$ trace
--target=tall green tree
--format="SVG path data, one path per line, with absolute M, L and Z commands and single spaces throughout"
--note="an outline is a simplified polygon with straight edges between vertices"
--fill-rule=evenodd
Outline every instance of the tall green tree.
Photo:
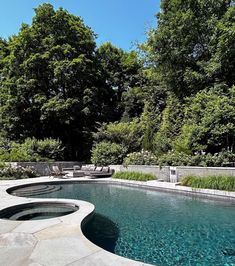
M 221 36 L 221 31 L 217 26 L 221 27 L 219 21 L 227 20 L 227 25 L 222 22 L 225 31 L 222 35 L 228 35 L 228 33 L 232 18 L 232 14 L 228 15 L 227 19 L 223 18 L 230 7 L 235 2 L 231 0 L 176 0 L 172 1 L 166 0 L 162 0 L 161 5 L 161 12 L 157 13 L 158 23 L 158 27 L 150 32 L 147 46 L 151 62 L 161 79 L 167 86 L 170 91 L 174 92 L 177 96 L 182 98 L 194 94 L 208 86 L 214 83 L 214 77 L 208 74 L 208 65 L 214 53 L 214 47 L 210 47 L 215 33 L 218 29 L 220 32 L 217 37 L 218 40 L 226 38 Z M 223 47 L 218 46 L 219 51 Z
M 109 42 L 108 42 L 101 45 L 97 50 L 97 59 L 101 65 L 102 73 L 105 80 L 106 85 L 113 90 L 115 99 L 113 107 L 116 113 L 116 120 L 120 119 L 120 118 L 125 110 L 127 116 L 133 116 L 134 110 L 129 108 L 128 104 L 130 103 L 130 99 L 129 95 L 134 94 L 139 98 L 141 97 L 137 90 L 141 90 L 140 86 L 141 80 L 141 65 L 137 57 L 137 53 L 133 51 L 129 52 L 126 52 L 121 49 L 116 47 Z M 136 109 L 138 107 L 135 105 Z
M 205 90 L 200 92 L 192 99 L 190 99 L 189 103 L 185 110 L 185 120 L 180 135 L 176 140 L 175 144 L 178 151 L 182 151 L 188 153 L 199 152 L 202 150 L 208 153 L 216 153 L 221 151 L 224 149 L 233 153 L 235 149 L 235 87 L 228 89 L 222 85 L 211 88 L 207 91 Z
M 213 53 L 210 61 L 206 68 L 207 72 L 207 75 L 211 77 L 217 83 L 219 82 L 227 85 L 230 87 L 235 84 L 235 40 L 235 2 L 231 0 L 230 5 L 223 17 L 217 22 L 212 39 L 210 44 L 210 48 Z
M 152 82 L 157 90 L 149 89 L 148 104 L 153 102 L 153 95 L 164 95 L 164 91 L 158 88 L 165 88 L 165 97 L 158 97 L 152 106 L 159 110 L 157 125 L 151 125 L 152 130 L 155 126 L 153 146 L 156 153 L 160 154 L 172 149 L 176 149 L 190 154 L 197 151 L 204 150 L 212 153 L 221 151 L 222 149 L 233 150 L 233 140 L 232 136 L 234 124 L 232 110 L 234 106 L 231 88 L 235 83 L 235 71 L 234 58 L 235 44 L 234 40 L 235 26 L 235 2 L 231 0 L 185 0 L 187 1 L 177 0 L 172 1 L 161 0 L 161 11 L 157 14 L 158 22 L 157 28 L 150 31 L 148 41 L 142 47 L 147 57 L 147 66 Z M 220 104 L 223 110 L 219 110 Z M 229 101 L 228 95 L 232 97 Z
M 85 25 L 81 18 L 70 14 L 61 8 L 55 11 L 50 4 L 44 4 L 35 9 L 35 15 L 31 26 L 23 24 L 18 34 L 11 37 L 7 43 L 1 40 L 0 60 L 3 70 L 1 71 L 0 88 L 1 98 L 3 102 L 1 106 L 1 127 L 11 139 L 23 140 L 27 137 L 33 137 L 40 138 L 45 137 L 60 138 L 67 147 L 71 157 L 78 155 L 82 157 L 89 153 L 91 142 L 91 132 L 94 128 L 95 121 L 106 121 L 104 115 L 112 102 L 110 97 L 112 93 L 111 88 L 105 86 L 95 55 L 95 35 L 90 28 Z M 3 52 L 6 48 L 10 52 Z

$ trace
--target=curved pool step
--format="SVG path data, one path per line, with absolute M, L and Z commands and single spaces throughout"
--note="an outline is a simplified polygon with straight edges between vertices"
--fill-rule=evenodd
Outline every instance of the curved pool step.
M 34 196 L 46 194 L 54 192 L 61 190 L 61 186 L 49 185 L 40 185 L 36 186 L 30 187 L 19 188 L 13 191 L 11 194 L 15 196 L 26 197 L 30 196 Z

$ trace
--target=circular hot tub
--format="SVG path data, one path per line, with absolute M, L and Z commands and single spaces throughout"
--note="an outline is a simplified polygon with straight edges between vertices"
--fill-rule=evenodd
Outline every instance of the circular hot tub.
M 48 219 L 50 218 L 54 218 L 70 214 L 78 210 L 79 208 L 76 204 L 63 202 L 53 202 L 47 201 L 49 202 L 34 202 L 17 205 L 12 206 L 4 209 L 0 211 L 0 219 L 5 219 L 17 221 L 38 220 Z

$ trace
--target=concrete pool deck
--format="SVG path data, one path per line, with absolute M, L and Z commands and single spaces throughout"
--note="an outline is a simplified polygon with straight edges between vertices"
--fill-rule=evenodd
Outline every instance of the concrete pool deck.
M 12 180 L 0 181 L 0 210 L 10 206 L 24 203 L 37 202 L 66 202 L 75 204 L 79 206 L 79 210 L 69 215 L 44 220 L 28 221 L 13 221 L 0 219 L 0 265 L 7 266 L 74 266 L 78 265 L 95 266 L 124 265 L 143 266 L 148 264 L 131 260 L 108 252 L 90 242 L 83 234 L 81 228 L 82 221 L 94 211 L 95 205 L 84 201 L 64 199 L 37 199 L 12 196 L 6 192 L 7 188 L 27 184 L 35 184 L 45 182 L 68 182 L 72 181 L 101 182 L 147 188 L 155 190 L 162 190 L 173 191 L 185 194 L 206 196 L 235 202 L 235 192 L 230 192 L 210 190 L 197 190 L 171 183 L 152 181 L 145 182 L 121 180 L 117 180 L 109 178 L 101 179 L 77 178 L 63 179 L 44 177 L 21 180 Z

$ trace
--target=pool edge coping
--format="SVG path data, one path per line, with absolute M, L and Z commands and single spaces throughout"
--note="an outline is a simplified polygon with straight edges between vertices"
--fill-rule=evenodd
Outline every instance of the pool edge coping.
M 13 188 L 39 183 L 38 184 L 46 182 L 49 183 L 53 183 L 80 182 L 84 182 L 95 183 L 93 182 L 105 183 L 123 185 L 142 188 L 159 191 L 163 191 L 171 193 L 175 193 L 185 195 L 211 199 L 211 200 L 215 200 L 228 201 L 235 202 L 235 192 L 210 189 L 194 188 L 186 186 L 183 186 L 178 183 L 162 182 L 156 180 L 146 181 L 141 181 L 127 180 L 108 178 L 99 178 L 95 179 L 87 178 L 68 178 L 70 179 L 52 178 L 54 179 L 42 177 L 37 179 L 35 183 L 30 180 L 26 179 L 23 180 L 28 182 L 9 186 L 6 190 L 10 190 Z
M 23 221 L 15 221 L 0 219 L 0 225 L 4 225 L 6 227 L 10 227 L 10 230 L 0 230 L 0 244 L 2 239 L 3 236 L 5 242 L 7 237 L 11 238 L 15 236 L 19 236 L 23 234 L 35 236 L 39 233 L 43 233 L 43 231 L 49 231 L 53 236 L 53 229 L 59 226 L 61 231 L 64 228 L 76 226 L 79 230 L 79 234 L 71 235 L 67 236 L 62 234 L 64 239 L 74 239 L 79 236 L 79 245 L 81 244 L 83 251 L 86 255 L 79 254 L 71 260 L 66 253 L 65 257 L 66 263 L 62 264 L 54 264 L 57 266 L 61 265 L 65 266 L 70 265 L 80 265 L 83 263 L 91 263 L 91 265 L 96 265 L 96 259 L 99 259 L 97 266 L 103 261 L 103 265 L 123 265 L 144 266 L 150 265 L 143 262 L 132 260 L 109 252 L 94 244 L 85 237 L 82 231 L 82 226 L 89 218 L 93 214 L 95 207 L 92 203 L 80 200 L 48 198 L 43 199 L 41 198 L 34 198 L 20 197 L 9 194 L 7 191 L 9 189 L 27 185 L 31 185 L 43 183 L 59 183 L 62 181 L 68 182 L 75 181 L 74 178 L 68 180 L 54 179 L 43 177 L 42 178 L 15 180 L 2 180 L 0 186 L 0 198 L 1 196 L 0 210 L 13 206 L 30 203 L 49 202 L 55 202 L 72 203 L 79 206 L 79 210 L 75 211 L 74 213 L 63 216 L 43 220 Z M 40 248 L 40 242 L 51 241 L 51 245 L 53 246 L 53 242 L 56 243 L 61 237 L 59 236 L 41 240 L 37 238 L 37 243 L 27 256 L 27 261 L 23 265 L 21 259 L 19 263 L 12 263 L 16 266 L 28 265 L 31 263 L 35 263 L 38 265 L 50 266 L 54 265 L 51 261 L 57 261 L 57 257 L 52 255 L 50 259 L 51 263 L 47 264 L 43 259 L 42 256 L 35 255 L 35 249 Z M 79 182 L 90 181 L 87 179 L 83 180 L 75 180 Z M 0 250 L 6 246 L 0 245 Z M 7 245 L 8 250 L 12 248 Z M 11 228 L 10 224 L 14 227 Z

